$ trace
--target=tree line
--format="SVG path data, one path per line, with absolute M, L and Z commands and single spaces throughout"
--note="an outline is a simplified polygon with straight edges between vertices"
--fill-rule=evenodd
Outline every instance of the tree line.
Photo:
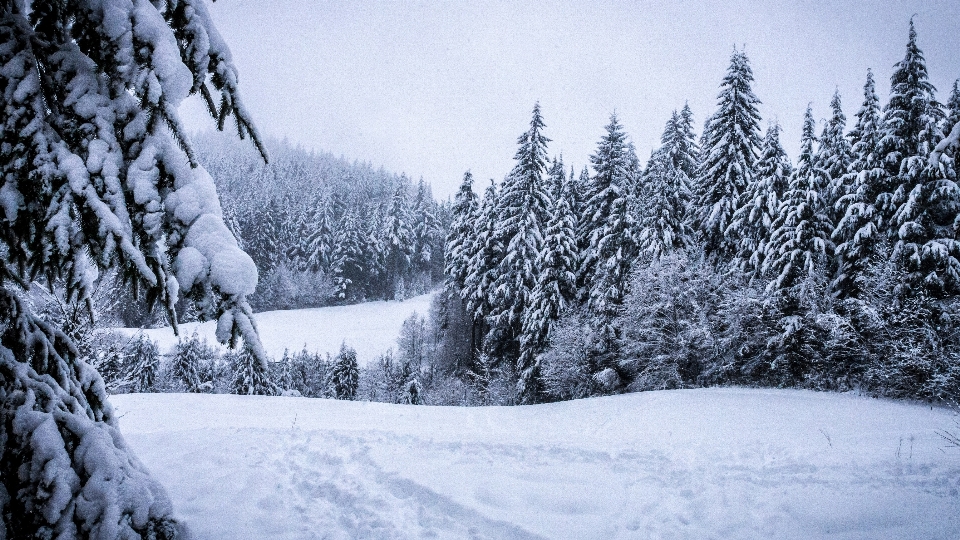
M 834 389 L 856 388 L 876 394 L 948 400 L 960 395 L 957 294 L 960 290 L 960 194 L 956 182 L 956 157 L 946 137 L 960 120 L 960 90 L 955 82 L 946 105 L 937 101 L 911 19 L 905 57 L 894 66 L 888 102 L 881 107 L 872 71 L 868 70 L 861 105 L 849 132 L 839 93 L 832 97 L 829 116 L 819 130 L 810 106 L 804 116 L 799 157 L 793 163 L 780 144 L 781 126 L 772 121 L 763 134 L 751 65 L 744 51 L 734 50 L 713 111 L 698 138 L 688 105 L 667 120 L 659 146 L 643 164 L 616 115 L 612 115 L 588 167 L 578 174 L 557 158 L 550 159 L 541 107 L 535 105 L 529 129 L 519 137 L 514 168 L 499 185 L 492 181 L 478 197 L 468 171 L 455 198 L 445 252 L 446 306 L 439 315 L 451 368 L 466 378 L 492 362 L 515 381 L 514 403 L 529 403 L 634 390 L 735 383 Z

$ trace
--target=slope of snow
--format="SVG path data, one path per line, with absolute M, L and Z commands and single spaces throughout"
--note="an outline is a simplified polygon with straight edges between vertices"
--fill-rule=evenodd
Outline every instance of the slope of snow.
M 752 538 L 807 539 L 960 538 L 960 449 L 948 446 L 936 430 L 959 430 L 954 413 L 947 410 L 853 396 L 788 390 L 704 389 L 654 392 L 525 407 L 449 408 L 272 397 L 221 395 L 136 394 L 112 396 L 126 440 L 170 492 L 177 510 L 201 538 L 603 538 Z
M 289 349 L 291 353 L 299 351 L 305 346 L 308 351 L 336 354 L 342 342 L 356 349 L 359 363 L 363 365 L 371 361 L 391 347 L 396 348 L 396 343 L 403 321 L 415 312 L 424 316 L 428 315 L 433 295 L 427 294 L 401 301 L 377 301 L 352 305 L 296 310 L 283 310 L 258 313 L 254 316 L 262 343 L 268 354 L 277 359 L 281 358 L 285 349 Z M 208 321 L 203 323 L 188 323 L 180 325 L 180 336 L 189 337 L 195 330 L 211 344 L 215 344 L 216 321 Z M 165 353 L 173 349 L 179 339 L 169 327 L 143 330 L 145 334 L 158 343 L 161 351 Z M 127 333 L 138 333 L 139 329 L 122 329 Z

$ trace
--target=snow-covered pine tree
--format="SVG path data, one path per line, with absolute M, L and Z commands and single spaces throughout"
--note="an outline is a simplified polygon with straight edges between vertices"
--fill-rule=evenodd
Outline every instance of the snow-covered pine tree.
M 836 90 L 831 100 L 831 116 L 827 121 L 824 126 L 815 160 L 817 166 L 825 171 L 831 180 L 823 195 L 832 222 L 837 223 L 842 217 L 836 204 L 839 199 L 846 195 L 850 186 L 844 183 L 854 158 L 851 145 L 846 136 L 846 117 L 843 112 L 839 90 Z
M 259 362 L 251 348 L 244 345 L 242 350 L 234 356 L 233 371 L 233 381 L 232 392 L 239 395 L 263 395 L 270 396 L 277 395 L 280 390 L 273 379 L 269 365 Z
M 307 269 L 314 271 L 321 270 L 326 271 L 330 268 L 335 240 L 336 218 L 334 214 L 336 205 L 333 199 L 334 195 L 324 194 L 319 197 L 313 206 L 313 213 L 310 227 L 312 231 L 308 237 L 306 251 Z
M 950 96 L 946 105 L 947 110 L 942 129 L 945 136 L 949 136 L 953 130 L 960 122 L 960 80 L 955 80 L 952 89 Z M 960 170 L 960 152 L 953 151 L 953 167 L 955 172 Z
M 543 245 L 543 232 L 549 219 L 550 196 L 544 178 L 547 162 L 546 145 L 549 140 L 541 133 L 545 126 L 538 102 L 534 107 L 529 129 L 518 138 L 519 147 L 515 155 L 516 165 L 504 181 L 498 200 L 498 217 L 495 234 L 504 245 L 504 255 L 499 265 L 492 295 L 492 310 L 488 316 L 491 328 L 486 340 L 487 349 L 499 357 L 517 358 L 516 348 L 521 329 L 523 315 L 529 304 L 531 292 L 535 285 L 539 273 L 535 263 Z
M 206 354 L 207 344 L 202 341 L 195 330 L 189 338 L 178 340 L 171 366 L 173 376 L 182 383 L 185 390 L 192 393 L 198 393 L 202 391 L 201 373 Z
M 792 173 L 792 166 L 788 157 L 780 142 L 779 136 L 781 129 L 779 125 L 774 123 L 769 126 L 763 142 L 753 181 L 749 184 L 739 208 L 734 215 L 730 227 L 734 229 L 730 235 L 739 239 L 739 244 L 735 260 L 740 270 L 754 277 L 759 275 L 763 265 L 774 222 L 777 218 L 784 194 L 788 187 Z
M 143 332 L 139 332 L 128 346 L 128 351 L 130 362 L 129 376 L 132 382 L 130 392 L 149 392 L 153 387 L 160 369 L 160 355 L 158 345 L 146 336 Z
M 684 169 L 695 170 L 695 159 L 691 151 L 695 149 L 692 132 L 683 116 L 674 111 L 667 123 L 661 139 L 662 145 L 651 157 L 643 176 L 643 188 L 639 199 L 640 212 L 638 250 L 646 257 L 655 260 L 674 249 L 686 249 L 694 235 L 685 214 L 691 200 L 690 179 Z
M 471 248 L 476 231 L 478 212 L 478 204 L 477 197 L 472 188 L 473 180 L 473 175 L 469 171 L 464 174 L 464 178 L 456 195 L 452 209 L 453 221 L 447 235 L 445 250 L 445 271 L 448 289 L 459 295 L 465 287 L 466 279 L 469 272 L 469 263 L 472 252 Z
M 887 201 L 897 206 L 891 221 L 897 233 L 893 256 L 907 273 L 903 291 L 919 292 L 923 290 L 936 297 L 960 293 L 960 244 L 956 239 L 957 214 L 960 209 L 960 195 L 951 164 L 943 161 L 931 167 L 930 154 L 944 137 L 940 129 L 945 114 L 935 98 L 935 88 L 928 80 L 924 57 L 916 42 L 916 33 L 911 19 L 906 57 L 897 66 L 891 80 L 891 98 L 886 110 L 885 121 L 886 130 L 881 143 L 889 171 L 898 162 L 896 190 Z
M 674 111 L 667 123 L 661 138 L 661 149 L 665 154 L 672 168 L 680 170 L 690 179 L 696 178 L 700 150 L 698 146 L 693 128 L 693 113 L 686 103 L 680 113 Z
M 331 261 L 330 274 L 334 282 L 336 298 L 345 301 L 357 294 L 362 277 L 362 262 L 364 254 L 364 243 L 362 226 L 359 218 L 357 205 L 351 205 L 347 210 L 336 231 Z
M 912 18 L 909 27 L 909 36 L 904 59 L 896 64 L 891 80 L 890 100 L 884 109 L 883 128 L 880 151 L 884 166 L 889 175 L 889 183 L 878 198 L 877 207 L 881 212 L 888 237 L 896 241 L 900 228 L 892 217 L 906 200 L 911 190 L 918 180 L 923 165 L 919 157 L 926 157 L 940 140 L 939 122 L 943 119 L 943 112 L 935 98 L 935 89 L 929 81 L 923 54 L 917 44 L 917 36 Z
M 520 340 L 520 353 L 517 372 L 519 376 L 516 399 L 518 403 L 533 403 L 539 401 L 542 391 L 539 386 L 539 363 L 537 357 L 548 342 L 552 326 L 576 295 L 576 273 L 578 269 L 578 253 L 576 243 L 577 222 L 571 203 L 574 188 L 572 179 L 568 181 L 564 175 L 562 161 L 555 163 L 550 176 L 549 192 L 553 195 L 550 210 L 550 217 L 546 227 L 544 243 L 536 262 L 536 267 L 539 273 L 530 297 L 530 303 L 523 316 Z
M 753 74 L 746 53 L 735 49 L 718 98 L 718 110 L 709 118 L 702 145 L 703 156 L 694 187 L 694 199 L 691 215 L 693 229 L 699 232 L 706 253 L 723 261 L 732 258 L 736 253 L 739 243 L 738 238 L 728 236 L 729 226 L 747 188 L 752 183 L 758 152 L 761 142 L 759 125 L 760 117 L 757 106 L 760 102 L 751 89 Z
M 797 165 L 774 222 L 762 269 L 763 273 L 771 277 L 768 289 L 775 291 L 786 291 L 819 271 L 823 271 L 822 267 L 833 254 L 833 245 L 831 238 L 833 227 L 822 195 L 829 182 L 826 171 L 818 167 L 815 161 L 815 123 L 811 109 L 808 105 L 804 120 L 801 142 L 801 152 Z
M 471 246 L 471 257 L 462 297 L 467 303 L 467 307 L 477 326 L 484 326 L 487 315 L 491 312 L 491 292 L 497 279 L 499 264 L 503 257 L 504 245 L 497 234 L 499 203 L 495 184 L 492 179 L 487 188 L 478 210 L 477 230 Z
M 332 383 L 336 399 L 345 400 L 351 400 L 355 399 L 360 377 L 356 353 L 354 349 L 343 343 L 337 356 L 333 367 L 331 384 Z
M 585 202 L 585 210 L 578 234 L 585 248 L 581 255 L 580 279 L 587 293 L 587 303 L 593 315 L 594 328 L 597 332 L 601 348 L 612 345 L 617 336 L 614 321 L 626 292 L 633 261 L 637 253 L 635 208 L 632 193 L 635 182 L 630 176 L 630 163 L 626 134 L 613 113 L 595 154 L 590 157 L 595 173 L 590 179 Z
M 848 192 L 836 202 L 837 214 L 841 216 L 832 235 L 836 245 L 837 274 L 831 286 L 834 294 L 841 298 L 860 295 L 861 290 L 859 280 L 871 263 L 885 257 L 886 253 L 877 253 L 879 243 L 886 239 L 882 231 L 886 228 L 881 213 L 876 206 L 878 199 L 888 186 L 888 174 L 884 167 L 880 149 L 880 142 L 884 128 L 872 70 L 868 70 L 864 91 L 864 102 L 856 114 L 857 122 L 850 134 L 851 148 L 853 159 L 846 177 L 842 182 Z
M 417 272 L 430 273 L 434 262 L 434 250 L 440 233 L 440 229 L 436 213 L 435 205 L 430 187 L 421 177 L 418 183 L 417 190 L 410 213 L 412 220 L 412 263 Z

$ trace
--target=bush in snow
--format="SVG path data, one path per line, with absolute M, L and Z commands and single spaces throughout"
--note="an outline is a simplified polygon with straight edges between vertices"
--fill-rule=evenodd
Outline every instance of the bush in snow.
M 191 337 L 184 339 L 180 339 L 175 349 L 170 367 L 172 376 L 177 380 L 182 391 L 197 393 L 209 389 L 209 381 L 202 378 L 205 366 L 215 360 L 217 354 L 207 343 L 205 339 L 201 340 L 195 330 Z
M 360 376 L 357 362 L 356 351 L 342 343 L 340 351 L 335 360 L 332 373 L 332 383 L 336 399 L 347 400 L 353 400 L 356 396 Z
M 584 311 L 568 312 L 554 328 L 549 347 L 540 357 L 541 375 L 544 390 L 547 396 L 554 400 L 563 400 L 576 399 L 594 395 L 600 392 L 597 381 L 592 377 L 594 370 L 594 363 L 591 358 L 592 341 L 591 324 L 591 316 Z

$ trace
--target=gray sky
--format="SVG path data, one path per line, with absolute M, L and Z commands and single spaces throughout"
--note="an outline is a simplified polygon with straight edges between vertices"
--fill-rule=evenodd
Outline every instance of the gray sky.
M 670 112 L 689 101 L 698 127 L 715 108 L 717 92 L 734 45 L 745 48 L 753 66 L 763 123 L 777 119 L 784 127 L 783 143 L 793 158 L 797 154 L 803 111 L 812 102 L 816 119 L 825 119 L 834 88 L 839 88 L 850 128 L 861 102 L 866 68 L 874 68 L 881 101 L 885 103 L 893 64 L 903 58 L 910 15 L 915 13 L 920 45 L 939 98 L 945 102 L 954 80 L 960 76 L 960 4 L 957 0 L 793 1 L 746 0 L 722 2 L 708 0 L 564 1 L 492 1 L 222 0 L 211 5 L 216 24 L 231 47 L 240 72 L 241 92 L 263 133 L 425 179 L 440 198 L 453 194 L 468 168 L 480 182 L 501 178 L 512 168 L 517 136 L 527 129 L 534 101 L 541 102 L 551 156 L 562 153 L 567 166 L 584 167 L 614 109 L 634 141 L 643 161 L 655 147 Z M 214 126 L 195 102 L 183 105 L 184 120 L 191 130 Z

